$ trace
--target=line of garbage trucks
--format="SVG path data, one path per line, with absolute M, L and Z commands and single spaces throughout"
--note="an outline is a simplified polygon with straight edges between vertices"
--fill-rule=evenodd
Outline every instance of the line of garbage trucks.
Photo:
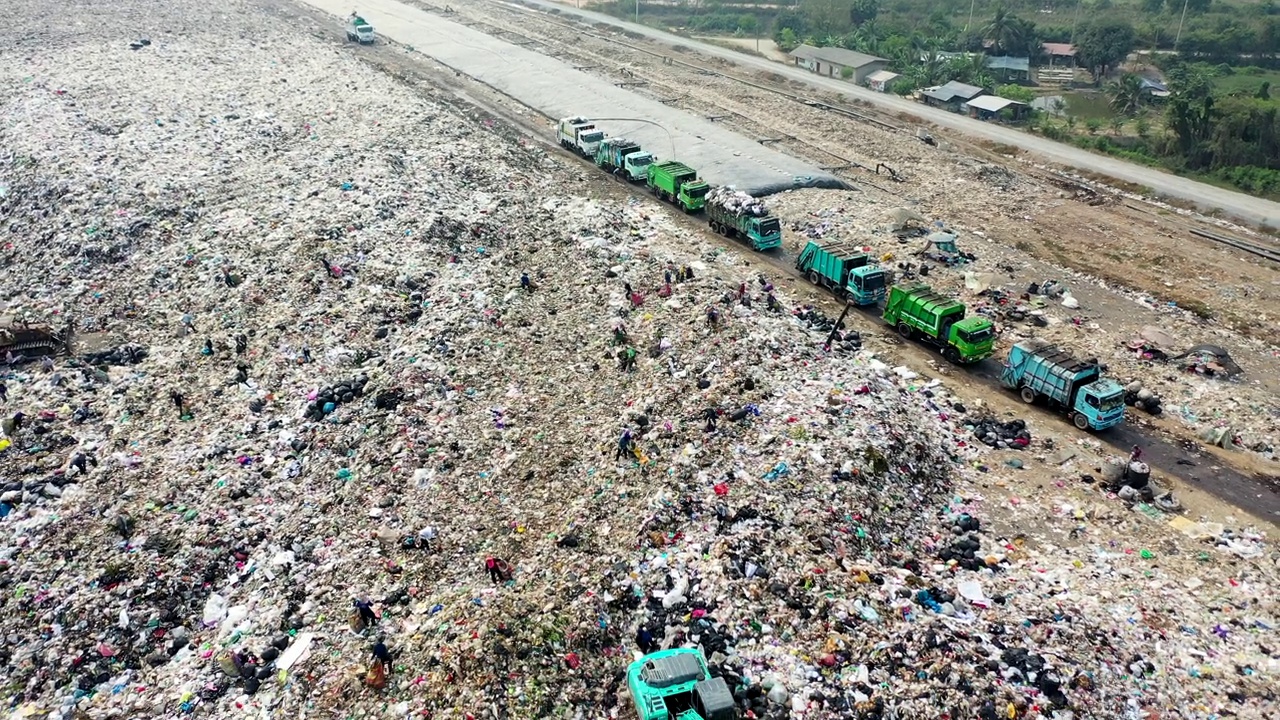
M 995 325 L 989 318 L 969 314 L 964 302 L 938 293 L 925 284 L 893 285 L 892 274 L 877 264 L 864 248 L 848 242 L 810 239 L 797 257 L 794 267 L 813 284 L 826 288 L 852 306 L 883 309 L 881 318 L 905 339 L 926 344 L 938 350 L 950 363 L 971 365 L 994 355 Z M 705 211 L 709 225 L 715 232 L 741 240 L 757 251 L 768 251 L 782 246 L 781 222 L 760 200 L 730 187 L 712 187 L 692 168 L 675 160 L 663 162 L 627 138 L 609 137 L 595 122 L 582 116 L 559 120 L 556 131 L 560 145 L 631 183 L 643 183 L 651 193 L 689 213 Z M 1045 404 L 1064 413 L 1078 429 L 1100 431 L 1124 422 L 1125 388 L 1103 375 L 1103 368 L 1095 361 L 1080 361 L 1064 350 L 1035 338 L 1015 343 L 1005 360 L 999 382 L 1029 404 Z

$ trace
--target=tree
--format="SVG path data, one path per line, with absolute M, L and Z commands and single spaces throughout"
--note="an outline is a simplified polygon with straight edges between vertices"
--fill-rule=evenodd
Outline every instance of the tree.
M 1142 0 L 1142 9 L 1146 12 L 1152 14 L 1157 14 L 1161 13 L 1165 5 L 1165 0 Z
M 903 77 L 894 81 L 890 87 L 890 91 L 895 94 L 901 96 L 907 96 L 912 94 L 916 89 L 916 84 L 909 78 Z
M 852 24 L 859 26 L 869 21 L 874 20 L 878 13 L 879 7 L 879 0 L 853 0 L 849 10 L 850 20 Z
M 1033 91 L 1028 88 L 1012 84 L 1007 84 L 996 88 L 995 93 L 997 96 L 1012 100 L 1029 104 L 1034 100 L 1035 96 Z
M 1113 135 L 1118 135 L 1123 127 L 1125 121 L 1123 117 L 1119 116 L 1114 116 L 1110 119 L 1109 124 Z
M 738 21 L 738 30 L 748 36 L 752 36 L 758 31 L 759 25 L 757 16 L 749 13 L 742 14 Z
M 789 27 L 783 27 L 775 39 L 779 49 L 785 52 L 789 52 L 799 46 L 800 42 L 796 35 L 795 31 Z
M 1065 120 L 1067 125 L 1069 129 L 1074 129 L 1077 123 L 1077 118 L 1073 115 L 1067 115 Z
M 919 63 L 909 68 L 907 73 L 917 87 L 929 87 L 943 84 L 948 70 L 948 63 L 940 55 L 936 49 L 927 52 Z
M 1135 125 L 1135 130 L 1138 136 L 1144 140 L 1148 138 L 1150 134 L 1150 123 L 1144 115 L 1137 118 Z
M 1134 115 L 1140 110 L 1145 95 L 1140 78 L 1136 74 L 1128 73 L 1118 80 L 1110 85 L 1110 106 L 1112 110 L 1123 115 Z
M 809 31 L 812 36 L 820 38 L 842 34 L 850 26 L 850 17 L 848 0 L 804 0 L 801 7 Z
M 1097 133 L 1101 128 L 1103 123 L 1101 119 L 1097 117 L 1091 117 L 1086 119 L 1086 123 L 1085 123 L 1087 131 L 1092 135 Z
M 1124 59 L 1136 44 L 1136 35 L 1132 25 L 1118 20 L 1095 20 L 1084 26 L 1076 43 L 1077 57 L 1093 74 L 1095 79 L 1100 79 L 1106 75 L 1108 70 Z
M 1024 23 L 1006 9 L 1002 3 L 997 5 L 993 18 L 980 30 L 982 38 L 993 43 L 992 50 L 995 55 L 1008 55 L 1011 49 L 1018 51 L 1023 50 L 1025 45 L 1023 33 L 1026 29 Z
M 1268 81 L 1264 81 L 1256 92 L 1255 97 L 1261 100 L 1270 100 L 1270 89 L 1271 83 Z
M 954 58 L 949 62 L 949 69 L 954 78 L 966 83 L 982 86 L 978 81 L 982 76 L 989 77 L 987 68 L 989 57 L 980 53 L 972 53 L 967 55 Z

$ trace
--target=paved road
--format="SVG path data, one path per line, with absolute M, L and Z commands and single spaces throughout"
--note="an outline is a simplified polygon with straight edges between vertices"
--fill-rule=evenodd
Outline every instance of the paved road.
M 822 90 L 842 93 L 848 97 L 868 102 L 890 111 L 907 113 L 939 126 L 979 138 L 1022 148 L 1054 163 L 1098 173 L 1127 182 L 1151 188 L 1163 195 L 1194 203 L 1207 210 L 1218 209 L 1248 223 L 1280 229 L 1280 203 L 1227 190 L 1121 160 L 1093 153 L 1017 130 L 972 119 L 888 94 L 875 92 L 843 81 L 822 77 L 801 69 L 619 19 L 605 14 L 580 9 L 552 0 L 522 0 L 529 5 L 556 9 L 563 15 L 576 15 L 594 22 L 606 23 L 635 32 L 662 43 L 694 48 L 702 53 L 731 60 L 741 66 L 775 73 Z
M 417 49 L 451 69 L 476 79 L 552 119 L 581 115 L 595 119 L 599 128 L 611 135 L 628 137 L 664 160 L 678 160 L 698 169 L 701 178 L 714 185 L 734 185 L 759 197 L 800 187 L 845 188 L 849 185 L 815 165 L 773 149 L 696 114 L 675 109 L 619 86 L 608 80 L 575 70 L 567 62 L 520 46 L 396 0 L 360 0 L 359 8 L 375 25 L 377 34 Z M 349 11 L 350 0 L 301 0 L 307 4 L 339 16 Z M 553 129 L 548 125 L 543 131 L 551 135 Z

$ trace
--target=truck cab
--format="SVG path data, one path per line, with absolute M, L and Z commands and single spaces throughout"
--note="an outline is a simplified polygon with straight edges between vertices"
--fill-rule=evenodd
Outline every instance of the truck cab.
M 640 720 L 735 720 L 734 698 L 724 679 L 711 677 L 702 653 L 697 649 L 680 648 L 653 653 L 631 663 L 627 670 L 627 684 Z
M 687 212 L 695 212 L 705 207 L 705 198 L 711 188 L 709 184 L 701 180 L 694 179 L 690 182 L 682 182 L 676 199 Z
M 948 342 L 957 349 L 962 360 L 972 357 L 979 358 L 984 358 L 992 355 L 994 344 L 994 327 L 991 321 L 982 317 L 966 317 L 951 324 L 948 338 Z
M 648 167 L 657 160 L 650 152 L 641 151 L 631 153 L 624 156 L 623 163 L 623 170 L 627 179 L 633 182 L 643 181 L 647 178 L 648 172 Z
M 1083 416 L 1092 430 L 1104 430 L 1122 423 L 1124 419 L 1125 408 L 1123 387 L 1114 381 L 1106 378 L 1102 378 L 1080 388 L 1078 400 L 1074 406 L 1077 416 Z
M 861 306 L 878 304 L 884 299 L 886 292 L 887 278 L 886 274 L 878 265 L 870 264 L 863 264 L 852 269 L 850 273 L 846 291 L 855 304 Z
M 750 218 L 746 234 L 754 249 L 762 251 L 782 246 L 782 234 L 780 220 L 775 216 L 771 215 L 763 218 Z

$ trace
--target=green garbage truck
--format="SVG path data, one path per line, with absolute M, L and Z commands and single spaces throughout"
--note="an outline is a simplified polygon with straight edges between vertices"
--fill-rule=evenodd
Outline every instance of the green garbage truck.
M 994 344 L 994 324 L 984 317 L 966 317 L 966 306 L 957 300 L 938 294 L 926 285 L 917 284 L 909 287 L 895 286 L 890 288 L 882 317 L 890 325 L 895 327 L 904 338 L 919 340 L 941 349 L 943 356 L 952 363 L 975 363 L 992 355 Z
M 782 246 L 781 222 L 777 217 L 770 214 L 763 202 L 750 195 L 727 186 L 720 186 L 709 192 L 706 198 L 706 209 L 710 227 L 722 235 L 741 238 L 759 252 Z
M 732 693 L 724 679 L 720 677 L 712 678 L 703 655 L 698 649 L 680 648 L 652 653 L 630 664 L 627 670 L 627 684 L 640 720 L 735 720 L 735 705 Z
M 668 161 L 649 165 L 647 186 L 658 198 L 679 206 L 687 213 L 695 212 L 703 209 L 705 205 L 705 198 L 711 187 L 705 182 L 698 179 L 696 171 L 684 164 L 676 161 Z
M 611 137 L 601 141 L 595 155 L 596 165 L 609 172 L 621 176 L 630 182 L 646 181 L 648 176 L 648 166 L 656 160 L 651 153 L 643 151 L 639 144 L 625 138 Z
M 1052 406 L 1065 411 L 1077 429 L 1105 430 L 1120 424 L 1124 421 L 1124 388 L 1114 381 L 1103 377 L 1101 367 L 1095 362 L 1083 362 L 1046 341 L 1038 338 L 1032 338 L 1017 343 L 1011 348 L 1000 379 L 1002 384 L 1009 389 L 1018 390 L 1023 401 L 1030 404 L 1043 400 Z
M 837 296 L 859 306 L 874 305 L 883 300 L 886 292 L 887 274 L 879 265 L 871 264 L 869 255 L 856 246 L 844 242 L 810 240 L 797 259 L 795 267 L 813 283 L 833 290 Z

